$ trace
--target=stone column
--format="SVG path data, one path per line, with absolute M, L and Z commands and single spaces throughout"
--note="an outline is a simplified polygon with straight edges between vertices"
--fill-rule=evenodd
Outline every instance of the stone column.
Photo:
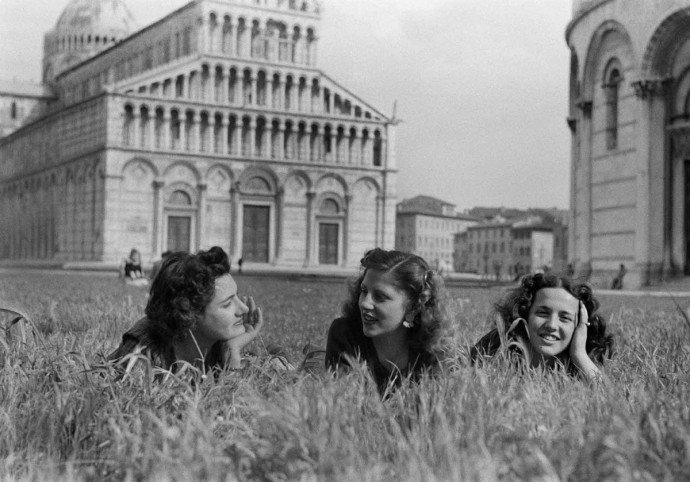
M 187 142 L 187 120 L 186 113 L 182 112 L 181 111 L 178 118 L 180 122 L 180 127 L 179 131 L 180 133 L 179 146 L 179 150 L 183 151 L 186 150 Z
M 290 91 L 290 110 L 294 112 L 298 112 L 299 110 L 298 100 L 299 80 L 294 78 L 293 77 L 293 82 Z
M 276 157 L 277 159 L 282 160 L 286 159 L 285 144 L 285 123 L 281 121 L 278 126 L 277 146 Z
M 248 158 L 255 158 L 256 148 L 255 144 L 256 142 L 256 128 L 257 126 L 255 118 L 251 118 L 249 125 L 249 145 Z
M 383 240 L 384 222 L 383 209 L 385 198 L 381 195 L 376 195 L 376 225 L 375 232 L 376 234 L 375 245 L 378 246 L 382 245 Z
M 157 257 L 160 253 L 164 251 L 163 246 L 163 222 L 164 210 L 163 193 L 164 181 L 157 179 L 152 183 L 154 194 L 154 212 L 152 244 L 152 253 L 154 257 Z
M 154 150 L 158 147 L 156 143 L 156 125 L 158 121 L 158 118 L 154 109 L 153 111 L 149 113 L 149 120 L 148 133 L 149 141 L 148 146 L 150 150 Z
M 581 176 L 579 181 L 582 188 L 582 193 L 581 198 L 584 203 L 581 210 L 580 220 L 572 220 L 572 225 L 580 224 L 579 229 L 575 228 L 580 232 L 580 241 L 578 250 L 580 265 L 577 269 L 579 275 L 588 279 L 592 272 L 591 255 L 592 211 L 591 195 L 592 169 L 592 101 L 584 101 L 577 104 L 581 111 L 581 122 L 582 128 L 580 157 L 579 161 L 582 167 L 581 172 Z
M 323 155 L 324 130 L 323 126 L 319 125 L 318 124 L 317 128 L 315 140 L 312 153 L 314 162 L 322 161 Z
M 317 65 L 317 50 L 318 38 L 314 32 L 314 35 L 312 39 L 309 43 L 309 48 L 310 52 L 309 55 L 309 60 L 308 65 L 313 66 Z
M 226 116 L 222 116 L 221 119 L 220 129 L 219 136 L 219 144 L 220 142 L 219 150 L 221 155 L 226 156 L 229 154 L 228 143 L 228 120 Z
M 141 118 L 140 113 L 138 109 L 133 109 L 132 118 L 132 129 L 131 131 L 132 137 L 130 140 L 130 147 L 139 148 L 141 144 Z
M 265 87 L 266 91 L 265 93 L 266 99 L 266 106 L 269 110 L 274 108 L 273 101 L 273 77 L 267 74 Z
M 250 79 L 251 91 L 251 98 L 250 105 L 255 106 L 259 105 L 258 104 L 257 100 L 257 78 L 252 72 L 252 75 Z
M 302 145 L 304 149 L 300 154 L 302 154 L 300 160 L 306 162 L 311 162 L 311 145 L 310 147 L 311 139 L 311 132 L 308 125 L 305 125 L 305 130 L 304 137 Z
M 352 200 L 352 194 L 345 194 L 345 204 L 344 208 L 345 216 L 343 224 L 343 247 L 342 266 L 347 266 L 349 259 L 350 235 L 350 226 L 351 214 L 350 207 Z
M 207 186 L 204 182 L 197 185 L 198 193 L 198 211 L 197 218 L 196 241 L 196 249 L 200 249 L 209 248 L 206 246 L 202 246 L 203 239 L 207 239 L 206 232 L 207 197 Z
M 200 124 L 200 115 L 195 112 L 192 112 L 191 116 L 188 117 L 189 122 L 191 123 L 190 128 L 189 151 L 198 151 L 200 143 Z
M 185 75 L 185 84 L 184 82 L 185 88 L 184 97 L 189 100 L 193 99 L 193 82 L 195 75 L 195 71 L 191 71 L 186 77 Z
M 277 265 L 281 264 L 283 256 L 283 247 L 284 215 L 283 211 L 284 209 L 284 196 L 285 198 L 284 188 L 280 187 L 276 196 L 276 252 L 273 265 Z
M 278 110 L 286 110 L 285 103 L 285 94 L 286 84 L 285 77 L 281 77 L 279 80 L 278 99 L 278 106 L 276 106 L 277 111 Z
M 315 192 L 310 191 L 306 193 L 307 201 L 306 238 L 306 255 L 304 267 L 308 267 L 313 265 L 313 252 L 314 248 L 313 231 L 314 218 L 313 213 L 313 207 L 316 194 Z
M 575 221 L 579 214 L 577 203 L 576 193 L 578 187 L 576 165 L 580 155 L 580 146 L 579 137 L 580 123 L 576 117 L 569 117 L 567 121 L 571 134 L 571 150 L 570 181 L 569 213 L 570 219 L 568 233 L 568 250 L 566 262 L 572 264 L 573 269 L 575 269 L 576 255 L 575 248 L 576 244 L 575 229 Z
M 242 136 L 243 124 L 239 117 L 236 121 L 235 128 L 233 132 L 234 140 L 233 138 L 234 151 L 230 153 L 237 156 L 242 156 L 243 149 L 242 142 L 243 144 Z
M 206 51 L 207 40 L 209 33 L 207 27 L 207 23 L 203 17 L 199 17 L 197 24 L 198 31 L 197 42 L 197 53 L 201 54 Z
M 239 223 L 240 205 L 240 186 L 239 182 L 234 182 L 230 190 L 231 198 L 232 213 L 231 226 L 231 235 L 233 239 L 232 252 L 232 257 L 235 263 L 242 257 L 242 248 L 241 227 Z
M 358 152 L 361 151 L 361 140 L 358 132 L 355 128 L 354 136 L 352 137 L 352 141 L 349 146 L 349 157 L 348 164 L 355 165 L 359 163 L 359 159 Z
M 635 246 L 635 257 L 641 285 L 648 285 L 652 280 L 663 281 L 662 271 L 670 271 L 672 229 L 670 201 L 672 190 L 665 147 L 666 101 L 665 96 L 667 92 L 669 81 L 662 79 L 638 80 L 632 84 L 640 106 L 640 128 L 637 136 L 638 144 L 638 169 L 637 216 Z
M 229 24 L 229 30 L 227 34 L 227 38 L 228 44 L 226 47 L 228 53 L 233 57 L 238 56 L 239 54 L 236 47 L 237 43 L 236 37 L 238 29 L 238 22 L 236 16 L 231 16 Z

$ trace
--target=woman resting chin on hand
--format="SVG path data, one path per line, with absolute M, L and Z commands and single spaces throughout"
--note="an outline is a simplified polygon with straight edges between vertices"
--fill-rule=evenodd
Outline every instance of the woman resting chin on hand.
M 220 247 L 214 247 L 207 251 L 199 251 L 196 255 L 185 253 L 173 253 L 165 259 L 151 286 L 144 317 L 122 336 L 122 344 L 107 358 L 118 364 L 125 372 L 130 370 L 138 358 L 127 355 L 144 354 L 154 366 L 175 372 L 185 362 L 205 373 L 213 369 L 236 369 L 241 367 L 241 350 L 254 339 L 263 327 L 263 315 L 251 297 L 239 297 L 237 284 L 230 274 L 230 264 L 226 253 Z

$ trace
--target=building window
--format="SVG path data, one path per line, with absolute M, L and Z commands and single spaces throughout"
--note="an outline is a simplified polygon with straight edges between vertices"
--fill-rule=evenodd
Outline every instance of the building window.
M 608 150 L 613 150 L 618 148 L 618 118 L 619 117 L 618 108 L 620 91 L 620 86 L 623 79 L 621 74 L 621 70 L 617 60 L 613 60 L 606 70 L 605 79 L 603 87 L 605 96 L 606 126 L 606 146 Z
M 17 118 L 17 107 L 16 102 L 12 102 L 11 107 L 11 119 L 13 119 L 13 120 Z

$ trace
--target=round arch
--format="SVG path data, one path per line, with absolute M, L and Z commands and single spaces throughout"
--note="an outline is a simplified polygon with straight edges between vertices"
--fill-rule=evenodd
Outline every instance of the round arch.
M 592 36 L 588 47 L 583 69 L 583 73 L 581 86 L 582 90 L 582 96 L 586 99 L 590 100 L 592 99 L 600 64 L 602 57 L 602 48 L 607 40 L 608 36 L 613 33 L 620 35 L 624 42 L 627 49 L 629 58 L 619 60 L 624 64 L 629 63 L 635 65 L 633 61 L 636 57 L 630 36 L 624 26 L 615 21 L 610 20 L 601 24 L 595 31 Z
M 146 158 L 139 157 L 135 157 L 125 162 L 120 171 L 121 175 L 132 165 L 136 163 L 144 164 L 147 167 L 153 172 L 153 176 L 157 178 L 159 175 L 159 170 L 155 164 L 155 163 L 150 160 Z
M 673 64 L 678 50 L 690 36 L 690 7 L 686 7 L 675 12 L 665 18 L 657 27 L 647 43 L 642 59 L 641 66 L 641 76 L 646 77 L 656 77 L 665 78 L 673 75 Z

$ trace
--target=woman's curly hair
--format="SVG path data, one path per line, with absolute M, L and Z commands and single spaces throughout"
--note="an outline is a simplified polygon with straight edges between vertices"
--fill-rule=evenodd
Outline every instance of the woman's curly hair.
M 500 316 L 504 324 L 503 331 L 511 337 L 520 337 L 524 340 L 528 340 L 526 328 L 522 323 L 513 327 L 511 332 L 511 326 L 516 318 L 528 319 L 530 309 L 538 291 L 544 288 L 562 288 L 584 304 L 587 311 L 590 324 L 587 329 L 586 351 L 591 359 L 602 364 L 605 358 L 611 358 L 613 351 L 613 336 L 606 333 L 606 319 L 597 312 L 600 306 L 589 284 L 552 274 L 535 273 L 523 276 L 520 281 L 519 286 L 512 290 L 502 299 L 494 305 L 495 310 Z M 569 356 L 565 352 L 564 357 Z
M 416 312 L 413 327 L 409 329 L 411 347 L 418 352 L 436 353 L 440 348 L 440 343 L 443 332 L 447 329 L 448 319 L 443 278 L 429 267 L 428 263 L 421 257 L 413 254 L 392 250 L 388 251 L 380 248 L 376 248 L 367 252 L 361 260 L 360 273 L 357 278 L 349 282 L 349 298 L 342 304 L 342 315 L 360 330 L 362 324 L 359 305 L 362 281 L 369 269 L 391 273 L 397 287 L 405 292 L 412 305 L 408 308 Z
M 217 278 L 230 273 L 230 263 L 227 255 L 221 247 L 213 247 L 207 251 L 199 251 L 196 255 L 183 252 L 173 253 L 165 258 L 151 286 L 149 299 L 145 311 L 146 315 L 155 327 L 155 333 L 163 339 L 171 340 L 183 338 L 201 318 L 206 307 L 211 301 L 215 293 L 215 282 Z

